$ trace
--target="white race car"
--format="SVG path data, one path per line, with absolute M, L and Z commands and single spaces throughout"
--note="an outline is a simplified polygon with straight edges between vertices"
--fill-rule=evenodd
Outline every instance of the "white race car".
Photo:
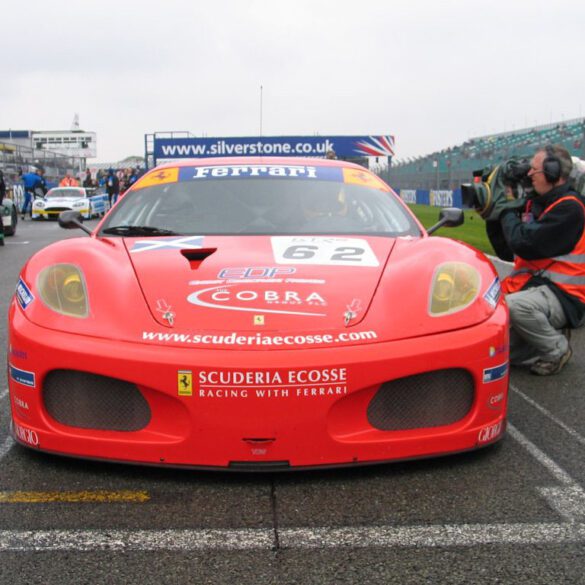
M 103 188 L 65 187 L 56 187 L 49 190 L 44 198 L 37 198 L 33 201 L 32 208 L 32 219 L 38 219 L 57 218 L 62 211 L 71 210 L 78 211 L 86 219 L 90 219 L 94 217 L 103 216 L 109 209 L 109 199 L 107 194 Z

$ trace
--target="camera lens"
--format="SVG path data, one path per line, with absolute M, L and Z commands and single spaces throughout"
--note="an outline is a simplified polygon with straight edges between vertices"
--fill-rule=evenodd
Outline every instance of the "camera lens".
M 485 204 L 487 194 L 485 186 L 481 183 L 476 183 L 472 184 L 461 184 L 462 204 L 463 207 L 472 208 L 482 208 Z

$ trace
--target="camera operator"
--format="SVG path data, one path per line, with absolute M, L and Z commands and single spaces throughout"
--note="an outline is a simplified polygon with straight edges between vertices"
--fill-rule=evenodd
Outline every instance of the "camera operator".
M 527 175 L 532 185 L 532 193 L 526 199 L 506 200 L 486 224 L 487 234 L 498 256 L 505 260 L 514 260 L 514 271 L 502 281 L 502 286 L 510 312 L 510 360 L 512 365 L 530 365 L 531 373 L 544 376 L 558 373 L 571 358 L 572 352 L 569 342 L 570 329 L 582 325 L 585 320 L 585 203 L 568 181 L 573 165 L 569 152 L 559 144 L 538 149 L 531 161 Z

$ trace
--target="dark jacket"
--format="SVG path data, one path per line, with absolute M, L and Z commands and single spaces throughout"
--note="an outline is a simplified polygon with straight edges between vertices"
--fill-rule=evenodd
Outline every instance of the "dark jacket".
M 505 210 L 497 221 L 486 222 L 487 235 L 497 255 L 503 260 L 512 261 L 515 255 L 527 260 L 550 258 L 567 254 L 575 248 L 585 228 L 585 214 L 583 208 L 578 202 L 570 200 L 559 204 L 539 219 L 546 208 L 561 197 L 572 195 L 583 201 L 581 197 L 568 183 L 554 188 L 546 194 L 532 198 L 522 211 Z M 573 327 L 580 325 L 585 317 L 585 305 L 571 295 L 565 292 L 545 278 L 535 275 L 526 283 L 525 288 L 534 287 L 544 284 L 550 287 L 561 303 L 569 324 Z M 527 207 L 530 211 L 530 217 L 526 217 Z
M 111 195 L 114 194 L 119 194 L 120 186 L 118 178 L 115 173 L 109 173 L 105 179 L 105 184 L 107 193 Z

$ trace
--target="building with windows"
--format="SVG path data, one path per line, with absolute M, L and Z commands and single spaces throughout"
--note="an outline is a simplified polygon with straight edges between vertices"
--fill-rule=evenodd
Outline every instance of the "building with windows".
M 4 130 L 0 130 L 0 166 L 9 182 L 18 183 L 20 170 L 26 172 L 32 167 L 43 167 L 48 183 L 57 182 L 64 176 L 67 171 L 79 176 L 87 166 L 87 159 L 97 157 L 97 140 L 95 132 L 86 132 L 75 127 L 69 131 Z
M 31 134 L 31 140 L 36 150 L 46 150 L 67 156 L 71 156 L 84 159 L 97 157 L 96 132 L 86 132 L 79 130 L 75 131 L 33 131 Z

